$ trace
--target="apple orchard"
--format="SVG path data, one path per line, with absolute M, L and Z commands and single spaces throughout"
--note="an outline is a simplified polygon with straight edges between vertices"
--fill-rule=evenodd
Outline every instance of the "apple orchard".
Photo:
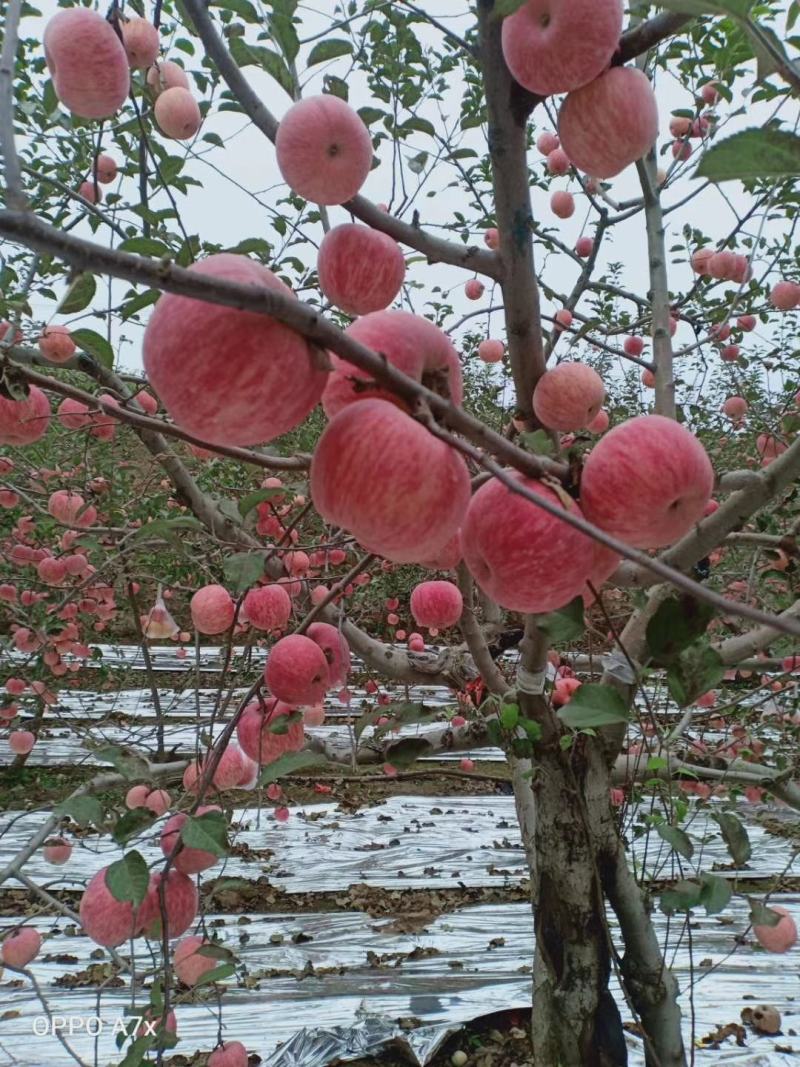
M 277 823 L 292 819 L 291 787 L 304 772 L 323 794 L 370 770 L 388 782 L 426 772 L 418 757 L 496 746 L 504 751 L 528 874 L 533 915 L 531 1061 L 540 1067 L 625 1064 L 625 1022 L 649 1067 L 694 1063 L 685 999 L 653 917 L 665 912 L 678 939 L 698 910 L 717 915 L 745 891 L 694 854 L 687 823 L 704 810 L 738 869 L 751 857 L 743 813 L 749 804 L 800 809 L 797 691 L 800 426 L 797 108 L 796 1 L 676 0 L 660 5 L 609 0 L 482 0 L 434 5 L 368 0 L 306 6 L 293 0 L 191 0 L 44 9 L 7 0 L 0 65 L 0 127 L 4 172 L 0 233 L 0 618 L 2 743 L 9 786 L 33 780 L 69 689 L 99 679 L 96 646 L 112 640 L 139 645 L 157 713 L 152 744 L 107 748 L 44 805 L 38 830 L 1 865 L 9 900 L 0 950 L 7 977 L 26 983 L 45 944 L 26 912 L 73 915 L 154 1026 L 130 1026 L 118 1063 L 167 1063 L 181 1034 L 181 1005 L 211 991 L 220 1041 L 201 1050 L 209 1067 L 246 1067 L 260 1034 L 225 1031 L 225 989 L 239 962 L 204 922 L 206 894 L 236 843 L 233 806 L 264 808 Z M 223 648 L 213 712 L 197 721 L 192 745 L 171 746 L 151 657 L 165 643 L 178 652 L 182 686 L 197 688 L 203 646 Z M 747 896 L 745 919 L 728 928 L 729 948 L 797 954 L 795 920 L 767 891 Z M 671 850 L 672 875 L 654 887 L 632 861 L 631 838 L 644 834 Z M 349 711 L 352 745 L 336 749 L 320 730 L 333 697 Z M 80 849 L 103 846 L 109 862 L 86 879 Z M 86 1062 L 55 1037 L 46 1063 Z M 448 707 L 428 708 L 418 686 L 446 687 Z M 137 939 L 147 939 L 151 962 L 144 975 L 130 964 Z M 36 983 L 35 995 L 56 1012 L 57 993 Z M 40 856 L 53 871 L 46 879 L 26 873 Z M 455 762 L 463 780 L 477 773 L 468 757 Z

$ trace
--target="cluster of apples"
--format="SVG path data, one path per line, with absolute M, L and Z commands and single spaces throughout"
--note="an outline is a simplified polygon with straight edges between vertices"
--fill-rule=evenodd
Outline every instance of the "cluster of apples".
M 530 0 L 502 22 L 502 49 L 510 72 L 522 87 L 542 97 L 567 93 L 559 112 L 558 126 L 561 148 L 568 168 L 570 162 L 592 177 L 604 180 L 615 176 L 649 151 L 658 136 L 658 111 L 655 96 L 648 78 L 637 67 L 609 66 L 618 47 L 623 23 L 623 1 L 615 0 Z
M 157 28 L 145 18 L 119 19 L 116 25 L 88 8 L 75 7 L 60 11 L 48 21 L 43 40 L 46 61 L 57 97 L 73 114 L 86 119 L 109 119 L 122 107 L 130 91 L 130 70 L 147 70 L 146 83 L 155 98 L 154 113 L 157 124 L 166 137 L 186 139 L 196 135 L 202 120 L 198 104 L 189 89 L 188 79 L 182 68 L 172 61 L 159 62 L 160 40 Z M 96 200 L 96 183 L 87 181 L 79 190 L 91 203 Z M 96 181 L 103 181 L 98 171 Z

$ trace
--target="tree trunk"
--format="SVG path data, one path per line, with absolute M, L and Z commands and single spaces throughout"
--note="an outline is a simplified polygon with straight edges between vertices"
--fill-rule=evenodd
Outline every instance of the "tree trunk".
M 609 807 L 609 775 L 604 759 L 597 753 L 589 760 L 589 746 L 600 746 L 590 738 L 580 738 L 571 751 L 561 751 L 559 731 L 551 712 L 539 702 L 533 717 L 546 723 L 542 740 L 536 747 L 533 784 L 536 801 L 535 834 L 535 868 L 532 881 L 536 945 L 533 986 L 532 1039 L 536 1067 L 624 1067 L 628 1058 L 620 1014 L 608 987 L 611 967 L 610 944 L 606 924 L 603 893 L 596 864 L 596 848 L 589 834 L 586 812 L 587 803 L 602 803 Z

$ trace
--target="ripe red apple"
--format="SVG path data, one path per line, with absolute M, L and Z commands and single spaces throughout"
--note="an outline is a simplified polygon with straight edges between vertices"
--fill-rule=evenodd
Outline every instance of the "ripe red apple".
M 351 656 L 348 642 L 337 627 L 323 622 L 315 622 L 310 625 L 306 632 L 307 637 L 319 646 L 325 656 L 328 666 L 330 686 L 346 686 L 351 663 Z
M 30 753 L 36 744 L 36 735 L 30 731 L 26 730 L 15 730 L 10 733 L 8 737 L 8 744 L 11 751 L 17 755 L 26 755 Z
M 110 156 L 104 153 L 102 153 L 97 156 L 95 163 L 95 174 L 97 182 L 101 184 L 109 184 L 113 182 L 117 176 L 118 170 L 116 161 Z
M 562 105 L 559 116 L 559 132 L 564 149 L 575 166 L 598 178 L 611 178 L 642 157 L 650 150 L 658 135 L 658 110 L 654 92 L 647 76 L 636 67 L 615 67 L 575 92 L 571 92 Z
M 572 431 L 586 428 L 598 414 L 605 399 L 605 389 L 602 379 L 591 367 L 578 363 L 561 363 L 544 374 L 539 380 L 533 393 L 533 406 L 536 416 L 543 425 L 553 430 Z
M 529 0 L 520 9 L 504 19 L 502 27 L 502 49 L 510 72 L 523 87 L 542 97 L 578 89 L 599 76 L 607 67 L 617 48 L 622 29 L 623 11 L 622 0 L 561 0 L 557 4 L 551 0 Z
M 130 901 L 124 902 L 116 900 L 106 884 L 106 874 L 109 867 L 104 867 L 93 876 L 81 898 L 79 912 L 82 926 L 87 936 L 97 944 L 107 947 L 116 947 L 132 937 L 138 936 L 142 928 L 140 915 L 141 909 L 135 909 Z
M 710 276 L 718 280 L 731 280 L 736 269 L 736 256 L 731 250 L 723 250 L 713 254 L 707 264 L 707 269 Z
M 207 1061 L 207 1067 L 248 1067 L 248 1055 L 245 1046 L 237 1041 L 224 1043 L 212 1052 Z
M 321 701 L 330 685 L 330 672 L 325 654 L 318 644 L 304 635 L 292 634 L 279 640 L 270 651 L 264 672 L 265 683 L 277 699 L 289 705 L 314 705 Z
M 505 347 L 502 341 L 494 339 L 487 339 L 479 343 L 477 351 L 479 358 L 486 363 L 496 363 L 502 361 L 505 351 Z
M 211 584 L 201 588 L 194 593 L 190 602 L 190 610 L 194 628 L 203 634 L 214 635 L 227 631 L 233 623 L 235 612 L 235 605 L 228 591 L 219 584 Z
M 770 301 L 776 309 L 784 311 L 792 310 L 800 305 L 800 285 L 794 282 L 786 280 L 782 280 L 772 288 L 770 296 Z
M 217 968 L 220 964 L 220 960 L 212 955 L 204 955 L 199 951 L 214 944 L 200 936 L 191 936 L 182 939 L 175 947 L 173 958 L 173 967 L 176 975 L 183 984 L 190 986 L 194 986 L 204 974 Z
M 608 429 L 610 421 L 608 413 L 602 408 L 590 423 L 585 427 L 592 433 L 599 434 L 603 433 Z
M 447 581 L 429 581 L 418 584 L 412 591 L 410 601 L 411 612 L 417 625 L 430 629 L 445 629 L 456 624 L 461 617 L 463 606 L 462 594 L 456 585 Z
M 72 845 L 62 838 L 54 838 L 45 842 L 43 849 L 43 855 L 46 862 L 56 865 L 63 865 L 70 859 L 72 852 Z
M 65 398 L 60 404 L 57 410 L 57 416 L 62 425 L 68 429 L 83 429 L 91 424 L 91 416 L 87 405 L 73 398 Z
M 629 355 L 640 357 L 644 349 L 644 339 L 641 337 L 633 335 L 626 338 L 623 347 L 625 352 Z
M 492 228 L 487 229 L 484 235 L 484 241 L 488 248 L 492 250 L 497 250 L 500 245 L 500 236 L 497 228 L 492 227 Z
M 293 714 L 294 708 L 276 699 L 271 699 L 263 707 L 256 703 L 252 703 L 245 708 L 237 725 L 237 737 L 242 750 L 252 759 L 261 765 L 273 762 L 288 752 L 302 750 L 305 738 L 302 720 L 286 724 L 282 723 L 282 719 L 287 718 Z M 275 726 L 282 731 L 285 724 L 287 728 L 282 732 L 277 732 Z
M 93 524 L 97 516 L 96 510 L 92 505 L 87 506 L 83 498 L 80 494 L 66 490 L 58 490 L 49 497 L 47 507 L 49 514 L 58 521 L 66 525 L 84 528 Z
M 368 399 L 350 405 L 332 419 L 316 446 L 311 467 L 311 496 L 317 511 L 325 521 L 347 529 L 371 551 L 397 562 L 411 562 L 433 558 L 458 530 L 470 498 L 470 479 L 465 465 L 460 456 L 394 405 L 380 399 Z
M 177 87 L 189 89 L 190 85 L 188 77 L 182 66 L 170 60 L 162 60 L 156 62 L 148 71 L 146 78 L 147 85 L 156 96 L 167 89 Z
M 567 174 L 571 165 L 571 161 L 569 157 L 563 149 L 559 147 L 550 152 L 547 157 L 547 169 L 550 174 L 554 176 L 563 176 Z
M 754 924 L 753 931 L 759 943 L 766 950 L 775 953 L 785 953 L 797 943 L 797 929 L 794 920 L 786 908 L 770 903 L 769 908 L 781 916 L 776 926 Z
M 569 309 L 561 308 L 556 313 L 554 317 L 556 325 L 556 328 L 560 327 L 563 329 L 569 328 L 572 324 L 573 320 L 573 314 Z
M 54 363 L 64 363 L 72 357 L 76 349 L 75 343 L 72 339 L 68 327 L 56 324 L 50 324 L 44 330 L 38 341 L 40 351 L 45 358 Z
M 38 931 L 31 927 L 20 927 L 6 936 L 0 944 L 0 958 L 5 965 L 22 969 L 28 966 L 38 954 L 41 948 L 42 938 Z
M 155 415 L 158 410 L 158 401 L 146 390 L 143 389 L 136 393 L 133 398 L 147 415 Z
M 300 335 L 270 317 L 166 293 L 159 300 L 146 328 L 143 346 L 144 365 L 151 385 L 178 426 L 213 444 L 244 445 L 267 442 L 298 425 L 319 401 L 327 375 L 316 365 L 310 347 Z M 251 285 L 292 296 L 290 289 L 268 269 L 244 256 L 223 252 L 192 265 L 189 269 L 198 275 Z
M 591 256 L 594 249 L 594 242 L 592 238 L 584 235 L 577 240 L 575 248 L 576 254 L 582 258 L 588 258 Z
M 277 161 L 281 174 L 294 193 L 314 203 L 329 205 L 343 204 L 353 198 L 364 184 L 372 165 L 373 154 L 370 134 L 360 117 L 346 102 L 330 93 L 301 99 L 289 109 L 279 126 L 275 142 Z
M 710 275 L 709 265 L 715 254 L 714 250 L 710 248 L 701 248 L 694 252 L 691 258 L 691 265 L 694 272 L 700 275 L 706 276 Z
M 159 128 L 164 135 L 172 139 L 183 140 L 192 138 L 198 131 L 202 123 L 202 117 L 198 103 L 189 90 L 179 87 L 172 87 L 158 94 L 154 107 L 154 116 Z
M 420 561 L 419 565 L 428 570 L 454 570 L 462 560 L 462 553 L 459 533 L 457 532 L 435 556 L 428 560 Z
M 551 131 L 543 131 L 538 137 L 536 143 L 537 150 L 544 156 L 548 156 L 554 151 L 560 147 L 560 141 L 557 135 Z
M 562 219 L 570 218 L 575 213 L 575 203 L 574 196 L 568 191 L 559 190 L 552 194 L 550 203 L 551 209 L 556 216 Z
M 588 520 L 614 536 L 636 547 L 655 548 L 671 544 L 685 534 L 701 517 L 713 490 L 714 473 L 705 450 L 699 440 L 687 429 L 675 421 L 659 415 L 646 415 L 630 419 L 612 429 L 594 446 L 585 463 L 581 483 L 581 507 Z
M 465 296 L 470 300 L 479 300 L 482 296 L 485 290 L 483 282 L 476 278 L 472 278 L 467 281 L 464 288 Z
M 24 446 L 40 440 L 47 431 L 51 414 L 49 402 L 45 394 L 36 386 L 30 386 L 27 398 L 20 400 L 12 400 L 0 395 L 0 445 Z
M 749 314 L 741 316 L 737 319 L 737 325 L 742 332 L 751 332 L 757 327 L 757 320 L 755 316 Z
M 545 613 L 561 608 L 580 594 L 593 566 L 593 541 L 493 478 L 478 489 L 472 499 L 460 534 L 466 564 L 481 590 L 507 610 L 529 613 Z M 580 518 L 581 512 L 577 504 L 561 497 L 541 483 L 514 472 L 512 480 L 560 508 L 567 508 Z
M 324 237 L 317 256 L 317 269 L 320 288 L 325 297 L 342 310 L 353 315 L 363 315 L 384 309 L 390 305 L 399 293 L 405 276 L 406 267 L 404 255 L 398 243 L 386 234 L 362 225 L 347 223 L 332 228 Z
M 129 64 L 132 69 L 146 69 L 156 62 L 159 52 L 160 44 L 158 31 L 154 25 L 144 18 L 135 17 L 121 23 L 122 40 Z
M 645 368 L 642 372 L 641 379 L 642 384 L 647 388 L 655 388 L 656 382 L 655 374 L 649 369 Z
M 267 631 L 283 629 L 290 618 L 292 607 L 290 597 L 283 586 L 275 584 L 264 586 L 258 586 L 249 590 L 243 601 L 240 617 L 258 630 Z
M 735 422 L 741 421 L 748 409 L 748 405 L 746 400 L 739 396 L 734 396 L 726 399 L 723 405 L 723 412 Z
M 173 869 L 167 873 L 164 892 L 164 901 L 167 924 L 167 935 L 170 939 L 181 936 L 190 928 L 197 914 L 199 901 L 197 888 L 194 881 L 179 870 Z M 160 939 L 162 935 L 162 918 L 160 904 L 160 887 L 163 877 L 160 872 L 151 876 L 148 892 L 139 910 L 139 919 L 144 936 L 151 939 Z
M 60 11 L 49 20 L 44 32 L 43 41 L 46 61 L 57 97 L 74 114 L 87 119 L 110 118 L 122 106 L 128 95 L 130 80 L 128 60 L 123 45 L 110 22 L 96 12 L 84 7 L 72 7 Z
M 220 857 L 209 851 L 189 847 L 184 845 L 176 855 L 173 864 L 175 869 L 186 875 L 191 875 L 199 873 L 214 866 L 220 862 Z M 179 812 L 170 817 L 162 829 L 160 837 L 160 845 L 165 858 L 171 855 L 180 838 L 180 832 L 188 817 L 187 813 Z M 218 811 L 222 809 L 215 805 L 205 805 L 197 808 L 197 814 L 201 815 L 209 811 Z
M 394 366 L 410 377 L 440 392 L 446 390 L 453 402 L 460 405 L 463 396 L 462 375 L 458 355 L 448 336 L 429 320 L 402 310 L 372 312 L 355 321 L 345 331 L 348 337 L 381 354 Z M 333 367 L 321 398 L 325 412 L 330 419 L 349 403 L 375 397 L 400 404 L 393 394 L 374 387 L 365 388 L 358 383 L 370 380 L 370 374 L 330 352 Z

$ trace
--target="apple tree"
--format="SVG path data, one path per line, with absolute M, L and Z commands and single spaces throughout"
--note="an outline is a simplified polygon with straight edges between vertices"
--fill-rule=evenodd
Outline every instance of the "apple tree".
M 439 722 L 412 751 L 466 750 L 488 740 L 505 749 L 529 872 L 535 931 L 532 1040 L 536 1064 L 589 1067 L 626 1062 L 621 1010 L 608 988 L 615 973 L 654 1067 L 688 1062 L 677 989 L 652 923 L 653 899 L 633 871 L 619 812 L 646 792 L 659 802 L 646 827 L 691 862 L 680 813 L 716 794 L 731 802 L 718 823 L 735 859 L 746 852 L 746 832 L 731 809 L 740 793 L 800 806 L 789 750 L 797 719 L 780 713 L 765 740 L 731 697 L 732 739 L 711 751 L 699 735 L 724 683 L 760 670 L 767 649 L 777 673 L 758 679 L 758 690 L 792 700 L 800 613 L 796 582 L 799 459 L 796 327 L 800 282 L 795 244 L 800 140 L 789 131 L 799 79 L 789 51 L 799 4 L 701 0 L 622 4 L 622 0 L 481 0 L 436 14 L 407 0 L 350 0 L 323 13 L 292 0 L 187 0 L 40 11 L 22 0 L 8 0 L 0 65 L 0 133 L 3 155 L 0 505 L 3 509 L 2 626 L 10 650 L 1 712 L 18 766 L 44 738 L 61 688 L 101 633 L 134 631 L 149 671 L 152 642 L 207 634 L 227 647 L 219 698 L 191 753 L 170 753 L 161 716 L 153 749 L 109 755 L 116 768 L 81 785 L 2 871 L 3 879 L 25 878 L 25 864 L 41 847 L 52 864 L 70 863 L 69 833 L 53 837 L 64 815 L 108 830 L 122 856 L 91 878 L 79 905 L 84 931 L 122 966 L 125 942 L 144 935 L 161 953 L 149 1011 L 161 1021 L 157 1036 L 134 1033 L 127 1063 L 162 1060 L 174 1029 L 174 976 L 189 987 L 233 972 L 228 954 L 190 929 L 199 909 L 196 876 L 212 869 L 229 846 L 221 793 L 257 786 L 286 818 L 280 776 L 325 759 L 382 764 L 390 775 L 410 752 L 390 727 L 431 720 L 423 705 L 393 703 L 379 686 L 441 684 L 459 695 L 458 713 Z M 364 662 L 369 697 L 351 752 L 307 736 L 333 691 L 347 704 L 352 655 Z M 720 910 L 731 893 L 724 879 L 690 864 L 691 873 L 660 898 L 665 911 Z M 755 936 L 772 951 L 789 949 L 797 936 L 791 917 L 754 902 Z M 233 647 L 240 640 L 267 645 L 266 669 L 249 671 L 246 698 L 233 699 Z M 5 964 L 24 969 L 40 948 L 25 926 L 2 943 Z M 164 815 L 157 834 L 165 861 L 152 873 L 135 844 Z M 242 1045 L 215 1051 L 211 1065 L 246 1063 Z M 121 798 L 115 813 L 98 812 L 96 794 L 113 787 Z M 665 688 L 677 717 L 652 701 L 653 685 Z

